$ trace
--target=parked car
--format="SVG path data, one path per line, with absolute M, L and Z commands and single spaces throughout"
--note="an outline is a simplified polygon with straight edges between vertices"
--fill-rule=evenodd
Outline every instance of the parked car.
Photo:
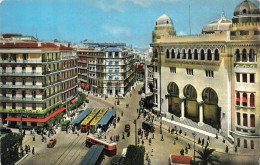
M 54 138 L 50 138 L 49 143 L 47 145 L 48 148 L 53 148 L 54 147 L 56 143 L 56 139 Z
M 111 162 L 111 165 L 123 165 L 124 159 L 125 158 L 120 155 L 116 155 L 115 158 L 114 156 Z

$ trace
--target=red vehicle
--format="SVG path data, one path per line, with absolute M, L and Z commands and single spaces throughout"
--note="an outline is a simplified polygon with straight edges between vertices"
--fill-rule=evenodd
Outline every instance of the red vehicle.
M 104 145 L 104 154 L 111 157 L 111 156 L 115 156 L 117 152 L 117 143 L 110 141 L 109 140 L 100 138 L 92 135 L 88 135 L 86 141 L 86 145 L 87 147 L 91 147 L 93 145 Z

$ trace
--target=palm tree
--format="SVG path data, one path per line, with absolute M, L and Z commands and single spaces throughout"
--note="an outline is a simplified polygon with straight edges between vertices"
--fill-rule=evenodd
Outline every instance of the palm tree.
M 201 160 L 202 165 L 214 164 L 213 165 L 216 163 L 219 164 L 220 162 L 218 157 L 214 155 L 213 156 L 213 151 L 214 153 L 215 149 L 212 149 L 208 148 L 208 142 L 205 147 L 206 148 L 201 149 L 203 150 L 195 151 L 200 155 L 195 157 L 198 158 Z

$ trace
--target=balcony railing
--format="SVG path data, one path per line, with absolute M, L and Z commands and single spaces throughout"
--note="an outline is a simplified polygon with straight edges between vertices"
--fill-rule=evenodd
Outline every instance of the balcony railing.
M 35 89 L 39 88 L 39 89 L 43 88 L 42 85 L 8 85 L 10 84 L 6 85 L 8 84 L 2 85 L 4 84 L 0 85 L 0 88 L 22 88 L 22 89 L 26 88 Z
M 19 97 L 5 97 L 1 96 L 0 99 L 4 101 L 42 101 L 42 98 L 37 98 L 29 97 L 25 98 Z
M 41 63 L 42 63 L 42 60 L 34 60 L 28 59 L 26 60 L 20 59 L 16 60 L 0 60 L 0 63 L 21 63 L 25 64 L 32 63 L 38 63 L 36 64 Z
M 43 76 L 41 72 L 6 72 L 2 71 L 4 72 L 0 72 L 0 76 Z

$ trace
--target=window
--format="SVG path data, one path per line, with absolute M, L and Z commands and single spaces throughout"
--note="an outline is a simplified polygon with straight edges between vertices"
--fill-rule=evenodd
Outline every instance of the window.
M 243 82 L 247 82 L 247 74 L 242 74 L 243 80 Z
M 243 94 L 243 98 L 242 103 L 243 101 L 243 106 L 247 106 L 247 101 L 248 103 L 247 97 L 247 93 L 244 92 Z
M 255 101 L 254 94 L 252 92 L 250 95 L 250 107 L 255 107 Z
M 8 58 L 7 54 L 2 54 L 2 60 L 7 60 L 7 56 Z
M 6 97 L 6 90 L 2 90 L 2 96 L 5 97 Z
M 34 102 L 32 105 L 32 109 L 35 110 L 36 110 L 36 104 Z
M 15 67 L 12 67 L 12 73 L 15 73 Z
M 154 71 L 157 72 L 157 66 L 154 66 Z
M 169 50 L 167 48 L 166 53 L 166 58 L 169 58 L 170 56 Z
M 27 60 L 27 54 L 23 54 L 23 60 Z
M 3 85 L 6 85 L 6 79 L 4 78 L 2 78 L 2 81 Z
M 6 73 L 6 66 L 3 66 L 2 68 L 2 72 L 5 73 Z
M 183 54 L 182 52 L 183 56 L 183 59 L 186 59 L 186 53 L 184 48 L 183 50 Z
M 36 67 L 34 65 L 32 68 L 32 72 L 35 73 L 36 69 Z
M 16 103 L 12 103 L 12 109 L 16 109 Z
M 188 51 L 188 59 L 192 59 L 192 55 L 191 50 L 190 48 Z
M 254 83 L 255 81 L 255 74 L 250 74 L 250 83 Z
M 180 59 L 180 52 L 178 50 L 177 59 Z
M 172 73 L 176 73 L 176 67 L 170 67 L 170 72 Z
M 22 69 L 22 73 L 25 73 L 25 66 L 23 66 Z
M 205 60 L 205 54 L 203 48 L 201 51 L 201 60 Z
M 187 75 L 193 75 L 193 69 L 186 69 Z
M 3 109 L 6 109 L 6 103 L 4 102 L 2 103 Z
M 240 103 L 240 92 L 237 92 L 236 95 L 236 105 L 238 105 L 239 107 Z
M 240 35 L 249 35 L 249 31 L 240 31 Z
M 250 116 L 250 125 L 251 127 L 255 127 L 255 116 L 256 115 L 252 114 Z
M 26 96 L 26 92 L 24 91 L 22 91 L 22 98 L 24 99 Z
M 198 60 L 198 54 L 197 49 L 195 49 L 194 54 L 194 59 L 197 60 Z
M 240 73 L 236 73 L 236 76 L 237 82 L 240 82 Z
M 246 57 L 247 52 L 246 49 L 243 49 L 242 52 L 242 61 L 245 62 L 247 61 L 247 55 Z
M 24 103 L 22 103 L 22 109 L 26 109 L 26 104 Z
M 115 52 L 115 58 L 118 58 L 119 57 L 119 53 L 117 52 Z
M 210 70 L 206 70 L 205 73 L 206 73 L 206 77 L 214 77 L 214 72 Z
M 35 98 L 36 98 L 36 91 L 33 91 L 32 93 L 32 97 Z
M 247 140 L 245 138 L 244 143 L 244 148 L 247 148 Z
M 254 141 L 252 140 L 250 141 L 251 145 L 251 149 L 254 149 Z
M 240 113 L 238 111 L 237 114 L 237 125 L 240 125 L 241 123 L 240 117 Z
M 25 85 L 26 83 L 24 78 L 22 81 L 22 85 Z
M 154 58 L 158 58 L 158 53 L 157 49 L 155 49 L 154 54 Z
M 112 52 L 110 52 L 109 51 L 108 58 L 112 58 Z
M 16 91 L 14 90 L 12 90 L 12 98 L 16 97 Z
M 115 65 L 118 66 L 119 62 L 117 61 L 115 61 Z
M 240 138 L 237 138 L 237 146 L 240 147 Z
M 174 49 L 172 49 L 171 56 L 172 60 L 173 59 L 175 58 L 175 54 Z
M 248 126 L 247 121 L 247 114 L 243 114 L 243 126 Z

